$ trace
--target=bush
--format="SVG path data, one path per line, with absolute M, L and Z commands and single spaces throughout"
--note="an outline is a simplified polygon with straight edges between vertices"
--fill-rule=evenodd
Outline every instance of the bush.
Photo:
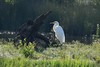
M 27 45 L 22 46 L 20 50 L 23 55 L 27 58 L 33 58 L 34 54 L 34 45 L 31 43 L 30 42 L 28 46 L 25 46 Z

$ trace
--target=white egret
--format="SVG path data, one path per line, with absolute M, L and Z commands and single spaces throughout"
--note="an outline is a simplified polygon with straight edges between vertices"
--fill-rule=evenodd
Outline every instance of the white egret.
M 50 24 L 54 24 L 53 27 L 53 31 L 55 32 L 55 36 L 60 42 L 62 45 L 65 41 L 65 35 L 62 27 L 60 25 L 59 27 L 59 22 L 57 21 L 55 21 Z

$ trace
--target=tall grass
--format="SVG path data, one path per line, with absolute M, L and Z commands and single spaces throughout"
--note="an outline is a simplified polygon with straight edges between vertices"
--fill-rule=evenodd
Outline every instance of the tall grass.
M 63 45 L 60 47 L 50 47 L 45 50 L 42 52 L 38 52 L 34 51 L 34 45 L 32 48 L 32 45 L 21 47 L 19 48 L 21 49 L 17 49 L 12 46 L 13 44 L 14 43 L 6 42 L 4 43 L 0 42 L 0 67 L 99 67 L 100 65 L 100 40 L 96 40 L 96 41 L 91 44 L 92 45 L 87 45 L 80 43 L 77 41 L 71 43 L 67 43 Z
M 65 60 L 66 59 L 56 60 L 33 60 L 22 58 L 16 58 L 12 59 L 4 58 L 0 58 L 0 67 L 96 67 L 94 63 L 95 62 L 90 61 L 86 60 L 88 61 L 76 60 L 67 59 Z

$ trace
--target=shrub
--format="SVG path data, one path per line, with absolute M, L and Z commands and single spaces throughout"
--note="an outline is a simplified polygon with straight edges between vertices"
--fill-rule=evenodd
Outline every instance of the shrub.
M 27 58 L 30 57 L 28 58 L 33 58 L 34 52 L 34 45 L 31 43 L 30 42 L 28 46 L 24 45 L 23 48 L 22 46 L 20 50 L 23 55 Z

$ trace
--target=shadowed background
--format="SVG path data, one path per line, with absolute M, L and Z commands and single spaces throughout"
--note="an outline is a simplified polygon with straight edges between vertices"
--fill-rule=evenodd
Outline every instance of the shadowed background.
M 66 38 L 70 40 L 71 39 L 77 39 L 86 35 L 89 36 L 94 35 L 92 34 L 96 34 L 96 25 L 100 23 L 100 1 L 98 0 L 0 0 L 0 31 L 4 31 L 7 30 L 12 31 L 16 31 L 20 25 L 28 21 L 28 19 L 33 19 L 33 20 L 38 16 L 50 10 L 53 12 L 47 17 L 49 18 L 45 18 L 47 19 L 43 21 L 45 22 L 43 25 L 40 31 L 45 32 L 49 32 L 51 29 L 52 25 L 48 24 L 51 22 L 56 20 L 60 22 L 60 24 L 64 29 L 66 36 Z

